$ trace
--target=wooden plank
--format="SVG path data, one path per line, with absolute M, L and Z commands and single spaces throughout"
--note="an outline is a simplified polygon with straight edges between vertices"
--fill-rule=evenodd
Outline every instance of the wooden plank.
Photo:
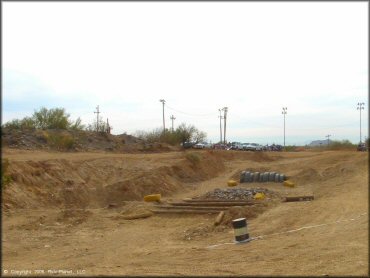
M 289 202 L 304 201 L 309 201 L 314 200 L 314 196 L 312 195 L 308 195 L 306 196 L 301 196 L 287 197 L 285 198 L 285 202 Z
M 230 202 L 226 201 L 220 202 L 203 202 L 199 201 L 201 202 L 168 202 L 168 204 L 175 206 L 240 206 L 253 205 L 257 203 L 255 202 L 245 202 L 241 201 L 235 202 Z
M 252 200 L 235 200 L 229 199 L 231 200 L 223 199 L 194 199 L 184 198 L 183 201 L 186 202 L 216 202 L 228 202 L 232 203 L 237 202 L 244 202 L 249 203 L 254 201 Z
M 201 214 L 217 214 L 221 211 L 217 210 L 157 210 L 152 209 L 151 211 L 154 213 L 165 214 Z
M 183 209 L 192 210 L 216 210 L 220 211 L 222 210 L 226 210 L 231 207 L 214 207 L 208 206 L 204 207 L 198 206 L 168 206 L 158 205 L 154 207 L 157 208 L 164 209 L 179 210 Z
M 225 214 L 225 212 L 223 211 L 221 211 L 216 218 L 214 224 L 216 226 L 218 226 L 221 222 Z

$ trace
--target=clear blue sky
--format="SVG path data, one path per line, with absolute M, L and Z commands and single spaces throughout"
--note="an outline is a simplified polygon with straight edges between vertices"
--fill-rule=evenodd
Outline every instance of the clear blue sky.
M 132 134 L 139 130 L 150 130 L 162 126 L 162 105 L 158 99 L 166 99 L 165 115 L 166 126 L 171 127 L 170 115 L 176 116 L 175 127 L 182 122 L 193 125 L 206 132 L 210 141 L 219 141 L 219 108 L 228 106 L 227 141 L 267 143 L 283 143 L 283 122 L 282 107 L 288 107 L 286 122 L 286 143 L 299 145 L 331 135 L 333 140 L 349 139 L 356 144 L 359 140 L 359 113 L 356 107 L 358 102 L 366 103 L 362 115 L 362 135 L 368 136 L 368 2 L 362 2 L 230 2 L 75 2 L 4 2 L 3 7 L 2 115 L 4 121 L 31 115 L 34 110 L 44 106 L 48 108 L 65 107 L 73 119 L 81 117 L 85 124 L 93 122 L 95 106 L 99 105 L 104 119 L 108 118 L 116 135 L 125 132 Z

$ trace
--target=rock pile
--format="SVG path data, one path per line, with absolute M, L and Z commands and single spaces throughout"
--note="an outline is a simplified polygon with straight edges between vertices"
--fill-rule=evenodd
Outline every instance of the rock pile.
M 253 188 L 249 189 L 241 188 L 232 188 L 222 189 L 216 188 L 214 191 L 208 192 L 199 198 L 199 199 L 220 200 L 253 200 L 253 196 L 257 193 L 264 193 L 267 195 L 271 195 L 272 192 L 267 189 L 259 188 Z
M 258 172 L 242 171 L 240 178 L 240 183 L 251 182 L 283 182 L 288 178 L 283 174 L 282 174 L 274 172 L 264 172 L 262 173 Z

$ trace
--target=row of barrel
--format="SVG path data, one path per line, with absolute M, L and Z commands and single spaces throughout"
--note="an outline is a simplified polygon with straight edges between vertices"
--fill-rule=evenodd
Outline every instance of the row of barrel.
M 240 178 L 240 183 L 255 182 L 283 182 L 288 179 L 287 178 L 284 174 L 282 174 L 274 172 L 258 172 L 242 171 Z

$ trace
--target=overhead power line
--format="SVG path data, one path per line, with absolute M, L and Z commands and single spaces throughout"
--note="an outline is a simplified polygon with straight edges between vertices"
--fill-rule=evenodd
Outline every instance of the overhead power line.
M 215 113 L 215 112 L 210 113 L 206 114 L 193 114 L 181 111 L 177 109 L 171 107 L 167 105 L 165 106 L 169 109 L 177 112 L 183 114 L 190 116 L 199 117 L 204 117 L 213 115 L 214 117 Z

